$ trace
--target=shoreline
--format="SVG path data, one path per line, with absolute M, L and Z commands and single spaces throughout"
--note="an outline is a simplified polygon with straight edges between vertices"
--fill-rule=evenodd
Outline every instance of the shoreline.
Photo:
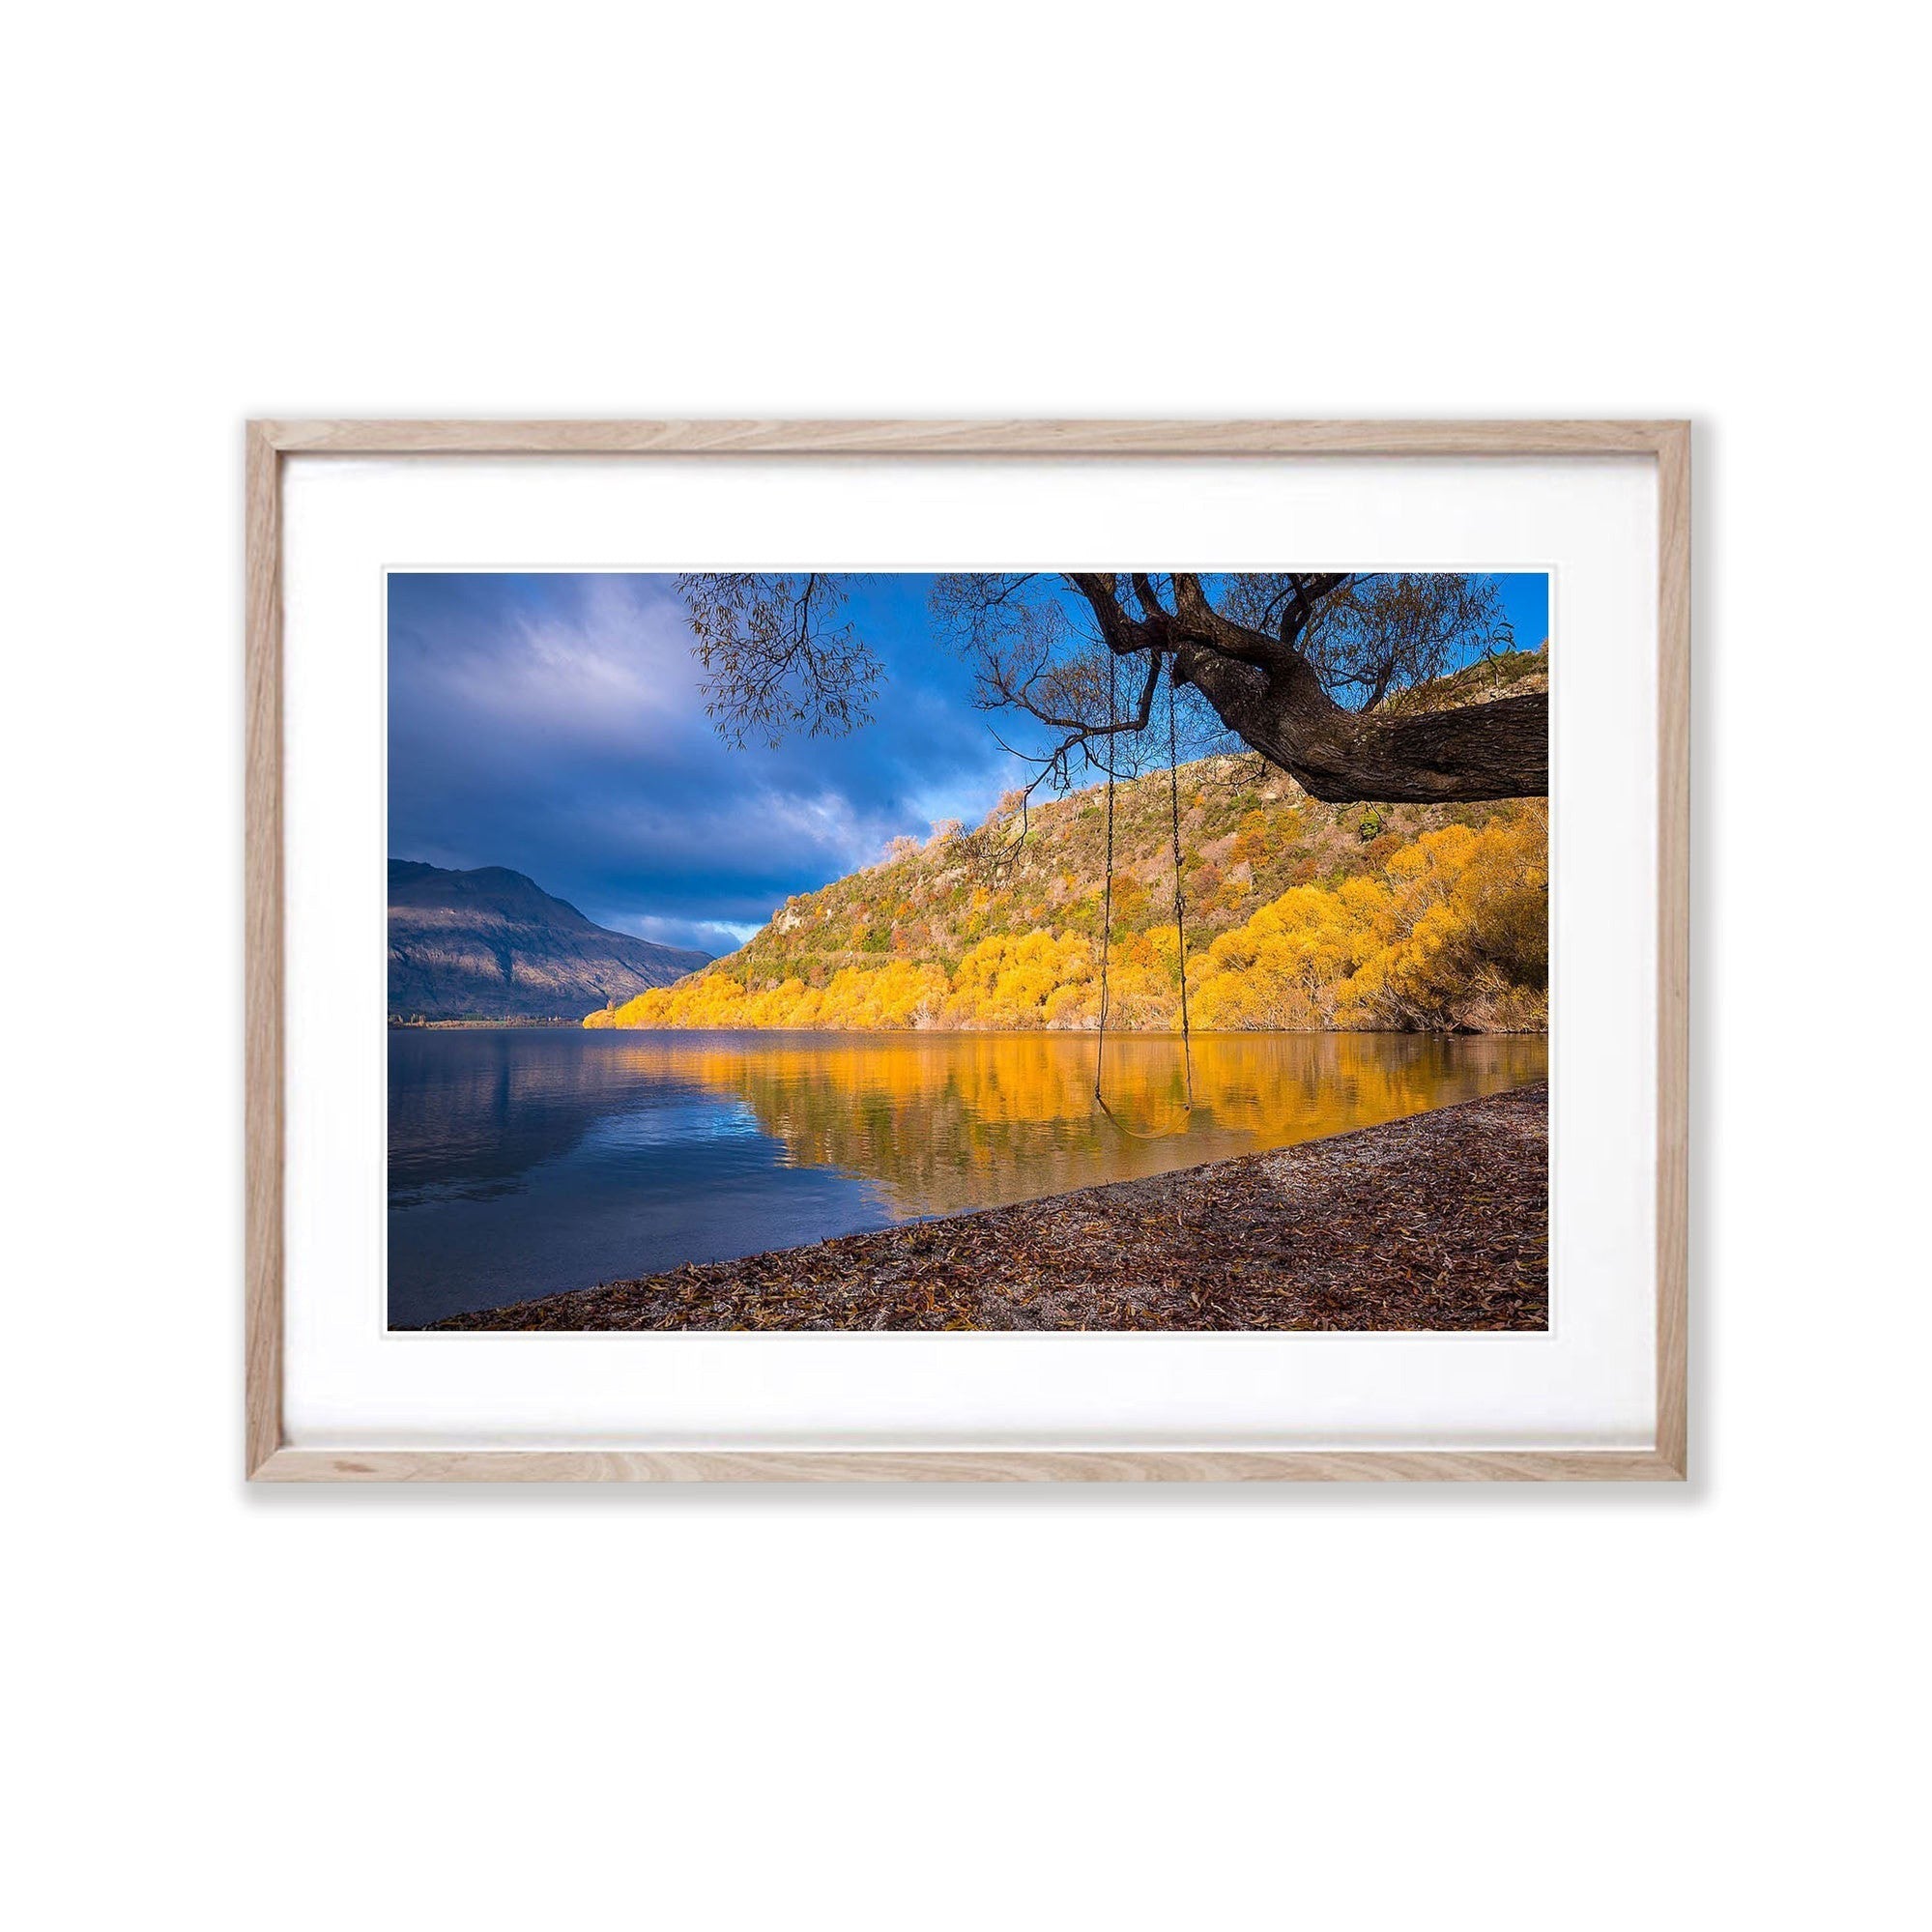
M 1547 1327 L 1547 1081 L 1280 1149 L 724 1262 L 708 1263 L 446 1318 L 430 1326 L 438 1331 L 619 1330 L 1542 1330 Z
M 708 1033 L 721 1035 L 784 1034 L 822 1039 L 948 1039 L 994 1038 L 1096 1040 L 1097 1027 L 958 1026 L 874 1027 L 742 1025 L 631 1027 L 590 1026 L 580 1020 L 465 1020 L 403 1021 L 390 1018 L 389 1030 L 409 1031 L 501 1029 L 542 1029 L 667 1037 Z M 1367 1038 L 1435 1040 L 1548 1038 L 1548 1027 L 1501 1028 L 1294 1027 L 1190 1027 L 1185 1035 L 1180 1028 L 1116 1024 L 1110 1021 L 1109 1040 L 1136 1039 Z
M 691 1033 L 786 1033 L 824 1038 L 956 1038 L 999 1037 L 1095 1040 L 1099 1034 L 1098 1026 L 797 1026 L 756 1024 L 711 1025 L 607 1026 L 579 1023 L 583 1031 L 663 1036 Z M 1151 1039 L 1278 1037 L 1380 1037 L 1413 1039 L 1499 1039 L 1548 1038 L 1548 1026 L 1519 1027 L 1256 1026 L 1191 1027 L 1143 1025 L 1109 1021 L 1108 1039 Z

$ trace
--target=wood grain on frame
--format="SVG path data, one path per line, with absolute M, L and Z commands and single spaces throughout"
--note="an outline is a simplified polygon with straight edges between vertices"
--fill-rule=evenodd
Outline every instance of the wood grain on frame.
M 1690 678 L 1690 434 L 1687 422 L 1672 425 L 1658 451 L 1658 688 L 1657 1233 L 1657 1453 L 1681 1473 L 1687 1466 L 1688 1213 Z
M 245 1290 L 246 1460 L 252 1474 L 276 1453 L 281 1442 L 284 1237 L 283 920 L 281 505 L 278 453 L 261 424 L 248 425 L 245 484 Z
M 1687 1473 L 1690 425 L 1677 420 L 1479 421 L 555 421 L 275 419 L 247 424 L 245 483 L 246 897 L 245 1474 L 268 1482 L 901 1481 L 943 1482 L 1182 1481 L 1678 1481 Z M 1652 455 L 1658 463 L 1658 798 L 1657 1307 L 1657 1435 L 1653 1450 L 1326 1452 L 1226 1449 L 877 1450 L 839 1448 L 656 1452 L 512 1449 L 295 1448 L 282 1443 L 284 1143 L 281 503 L 280 456 L 284 455 L 689 455 L 1101 458 L 1328 456 L 1514 457 Z
M 822 1449 L 664 1451 L 500 1449 L 477 1451 L 282 1449 L 251 1474 L 263 1481 L 402 1482 L 788 1481 L 843 1483 L 879 1481 L 981 1482 L 1407 1482 L 1676 1481 L 1683 1472 L 1651 1451 L 1436 1452 L 1097 1449 L 1091 1450 L 869 1450 L 841 1447 Z
M 287 453 L 450 455 L 602 454 L 1020 457 L 1515 456 L 1658 454 L 1684 425 L 1665 421 L 1323 421 L 869 420 L 322 420 L 285 419 L 251 424 L 276 449 Z

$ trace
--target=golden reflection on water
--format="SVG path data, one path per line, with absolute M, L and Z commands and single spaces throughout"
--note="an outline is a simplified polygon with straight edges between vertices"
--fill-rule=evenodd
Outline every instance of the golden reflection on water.
M 1105 1089 L 1111 1110 L 1145 1140 L 1118 1131 L 1093 1107 L 1094 1047 L 1091 1037 L 1040 1034 L 787 1035 L 783 1033 L 591 1033 L 615 1063 L 599 1070 L 619 1081 L 695 1082 L 715 1096 L 743 1103 L 794 1167 L 834 1167 L 874 1181 L 901 1216 L 944 1214 L 1181 1168 L 1343 1132 L 1522 1084 L 1545 1075 L 1547 1041 L 1542 1036 L 1464 1037 L 1373 1034 L 1212 1034 L 1194 1041 L 1195 1108 L 1187 1112 L 1181 1042 L 1173 1036 L 1127 1035 L 1107 1045 Z

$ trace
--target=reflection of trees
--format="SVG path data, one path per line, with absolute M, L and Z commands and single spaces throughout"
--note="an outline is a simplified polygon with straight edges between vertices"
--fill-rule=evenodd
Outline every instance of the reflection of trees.
M 1541 1037 L 1445 1038 L 1422 1035 L 1222 1035 L 1196 1040 L 1196 1110 L 1182 1118 L 1183 1072 L 1179 1041 L 1139 1035 L 1108 1044 L 1107 1087 L 1110 1105 L 1136 1129 L 1186 1128 L 1157 1141 L 1128 1139 L 1099 1120 L 1092 1106 L 1093 1042 L 1037 1034 L 822 1036 L 687 1035 L 615 1035 L 606 1055 L 636 1081 L 682 1080 L 743 1101 L 795 1165 L 835 1167 L 883 1184 L 905 1212 L 937 1213 L 1035 1197 L 1347 1131 L 1527 1081 L 1544 1073 L 1547 1043 Z
M 902 1213 L 947 1213 L 1173 1168 L 1362 1127 L 1522 1082 L 1544 1072 L 1546 1044 L 1542 1037 L 1249 1033 L 1203 1036 L 1196 1041 L 1196 1112 L 1184 1120 L 1181 1050 L 1175 1038 L 1132 1034 L 1107 1044 L 1107 1095 L 1119 1115 L 1140 1132 L 1182 1129 L 1156 1140 L 1130 1139 L 1100 1120 L 1092 1106 L 1093 1040 L 1048 1034 L 607 1033 L 400 1030 L 390 1033 L 389 1173 L 392 1201 L 451 1193 L 478 1197 L 515 1188 L 531 1168 L 569 1152 L 598 1121 L 688 1095 L 743 1103 L 794 1166 L 834 1168 L 879 1184 Z

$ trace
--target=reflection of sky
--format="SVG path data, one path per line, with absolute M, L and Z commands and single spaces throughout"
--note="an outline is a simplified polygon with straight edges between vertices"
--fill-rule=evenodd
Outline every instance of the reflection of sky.
M 763 1131 L 751 1105 L 741 1100 L 724 1103 L 708 1097 L 694 1097 L 679 1104 L 658 1104 L 596 1120 L 587 1131 L 579 1146 L 588 1156 L 623 1155 L 694 1142 L 757 1136 Z
M 719 953 L 735 946 L 786 898 L 873 862 L 895 834 L 925 835 L 939 818 L 976 822 L 1024 770 L 997 746 L 972 702 L 968 668 L 929 635 L 927 576 L 874 578 L 853 588 L 850 609 L 886 668 L 872 725 L 841 740 L 794 738 L 777 749 L 726 747 L 706 716 L 687 626 L 671 579 L 645 575 L 394 574 L 389 579 L 389 855 L 454 867 L 509 866 L 612 929 Z M 1520 644 L 1533 647 L 1546 632 L 1546 579 L 1505 578 L 1505 596 Z

